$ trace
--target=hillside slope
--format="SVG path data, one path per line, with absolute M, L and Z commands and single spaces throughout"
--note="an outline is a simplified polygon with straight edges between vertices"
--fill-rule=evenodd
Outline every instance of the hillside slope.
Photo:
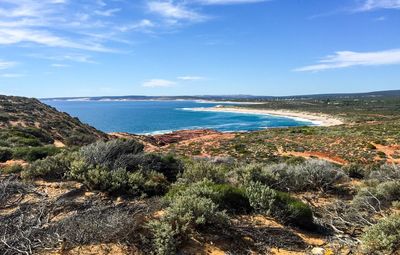
M 37 139 L 41 144 L 49 144 L 58 141 L 67 145 L 81 145 L 88 144 L 96 140 L 108 138 L 106 134 L 86 124 L 84 124 L 76 118 L 72 117 L 66 113 L 62 113 L 36 99 L 10 96 L 0 96 L 0 121 L 1 137 L 3 141 L 12 140 L 17 136 L 25 138 L 24 142 L 29 143 L 23 145 L 35 145 Z M 3 144 L 0 146 L 5 146 L 8 144 Z

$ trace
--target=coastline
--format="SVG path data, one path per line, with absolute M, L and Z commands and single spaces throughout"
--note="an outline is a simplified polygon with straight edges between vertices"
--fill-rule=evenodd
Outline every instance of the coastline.
M 254 109 L 233 107 L 227 107 L 215 106 L 217 107 L 201 108 L 190 108 L 190 110 L 195 111 L 218 112 L 242 113 L 247 114 L 268 115 L 291 118 L 296 120 L 312 122 L 314 124 L 318 126 L 326 126 L 324 127 L 332 126 L 341 125 L 345 123 L 341 120 L 332 116 L 324 114 L 315 113 L 299 111 L 281 110 L 258 109 Z

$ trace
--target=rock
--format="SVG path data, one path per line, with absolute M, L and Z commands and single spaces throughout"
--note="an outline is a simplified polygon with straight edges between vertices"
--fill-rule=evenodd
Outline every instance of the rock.
M 325 253 L 325 249 L 320 247 L 316 247 L 312 249 L 311 252 L 312 255 L 324 255 Z

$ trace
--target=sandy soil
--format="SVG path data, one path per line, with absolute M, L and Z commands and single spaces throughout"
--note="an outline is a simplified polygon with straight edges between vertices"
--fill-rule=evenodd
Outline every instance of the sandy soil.
M 66 147 L 65 144 L 58 140 L 55 140 L 54 142 L 54 146 L 58 148 L 61 148 Z
M 400 164 L 400 158 L 394 157 L 394 155 L 400 155 L 400 146 L 397 145 L 393 146 L 386 146 L 374 143 L 372 143 L 376 148 L 377 150 L 382 152 L 386 154 L 388 163 Z
M 287 117 L 305 121 L 310 121 L 316 125 L 323 126 L 332 126 L 339 125 L 343 124 L 343 121 L 337 118 L 328 115 L 316 113 L 305 112 L 301 112 L 285 110 L 270 110 L 264 109 L 266 110 L 251 109 L 232 107 L 220 107 L 216 107 L 206 108 L 194 108 L 191 110 L 198 111 L 226 112 L 242 113 L 253 114 L 261 114 L 278 116 L 283 117 Z

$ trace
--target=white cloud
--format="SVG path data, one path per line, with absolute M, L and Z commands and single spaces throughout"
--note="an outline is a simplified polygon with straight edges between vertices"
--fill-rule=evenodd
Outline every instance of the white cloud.
M 108 17 L 113 16 L 114 16 L 114 14 L 122 10 L 119 8 L 113 8 L 115 9 L 101 10 L 97 10 L 93 12 L 97 15 Z
M 115 51 L 103 45 L 108 41 L 115 40 L 115 34 L 110 34 L 108 38 L 100 38 L 90 35 L 98 31 L 113 31 L 113 23 L 107 20 L 121 9 L 103 9 L 104 6 L 102 1 L 84 3 L 76 1 L 64 0 L 42 0 L 38 1 L 26 0 L 0 0 L 0 2 L 5 4 L 0 6 L 0 44 L 11 45 L 23 43 L 31 43 L 38 44 L 42 46 L 74 49 L 86 51 L 109 52 Z
M 399 9 L 400 11 L 400 0 L 366 0 L 360 9 L 360 11 L 368 11 L 378 9 Z
M 57 47 L 70 48 L 90 51 L 107 52 L 112 52 L 113 50 L 107 48 L 100 44 L 94 43 L 82 43 L 56 36 L 48 32 L 29 29 L 18 29 L 0 28 L 0 44 L 14 44 L 24 42 L 29 42 L 43 45 L 53 47 Z
M 373 52 L 363 52 L 341 51 L 337 52 L 333 55 L 328 56 L 321 60 L 320 60 L 318 64 L 306 66 L 295 69 L 295 71 L 320 71 L 330 69 L 334 69 L 350 67 L 355 66 L 372 66 L 387 65 L 400 64 L 400 49 L 394 49 L 392 50 L 381 51 Z
M 26 56 L 30 57 L 37 58 L 41 59 L 64 62 L 64 61 L 68 61 L 84 63 L 89 63 L 93 64 L 97 63 L 90 56 L 82 54 L 73 54 L 57 55 L 53 55 L 41 54 L 35 53 L 37 54 L 30 54 Z
M 6 61 L 0 60 L 0 70 L 3 70 L 11 68 L 17 65 L 17 63 L 15 62 L 10 61 Z
M 69 67 L 69 65 L 63 64 L 55 63 L 51 65 L 52 67 L 61 68 Z
M 3 78 L 17 78 L 26 76 L 24 74 L 12 73 L 6 73 L 4 74 L 0 74 L 0 77 Z
M 143 87 L 171 87 L 177 84 L 176 83 L 176 82 L 171 81 L 162 79 L 152 79 L 147 81 L 142 84 Z
M 204 16 L 192 10 L 188 9 L 188 7 L 184 4 L 175 3 L 168 1 L 153 1 L 148 3 L 148 7 L 151 12 L 158 14 L 166 18 L 179 20 L 200 21 L 205 20 L 207 16 Z
M 199 3 L 207 5 L 220 5 L 237 4 L 246 4 L 264 2 L 269 0 L 198 0 Z
M 132 24 L 121 26 L 117 29 L 123 32 L 129 31 L 132 30 L 137 31 L 141 31 L 145 32 L 149 30 L 148 29 L 155 27 L 155 25 L 151 20 L 145 19 L 143 19 L 138 22 Z
M 199 76 L 179 76 L 181 77 L 177 77 L 177 79 L 187 81 L 192 81 L 203 80 L 206 78 Z

